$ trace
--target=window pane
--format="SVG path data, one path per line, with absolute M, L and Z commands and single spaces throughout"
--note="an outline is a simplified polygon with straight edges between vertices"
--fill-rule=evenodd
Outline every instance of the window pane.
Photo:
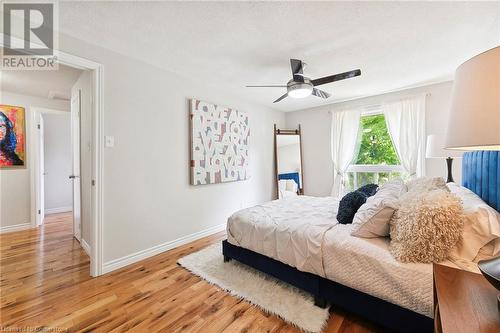
M 387 182 L 396 178 L 402 178 L 403 180 L 407 180 L 407 176 L 406 173 L 394 172 L 348 172 L 345 181 L 345 187 L 346 191 L 352 191 L 364 185 L 373 183 L 381 186 Z
M 361 131 L 359 152 L 354 164 L 387 165 L 399 165 L 400 163 L 394 148 L 386 125 L 385 118 L 383 114 L 378 115 L 362 116 L 360 121 Z

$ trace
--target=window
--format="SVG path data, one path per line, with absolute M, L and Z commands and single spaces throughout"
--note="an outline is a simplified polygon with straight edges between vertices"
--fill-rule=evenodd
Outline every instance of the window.
M 397 154 L 388 131 L 384 115 L 380 113 L 371 112 L 362 115 L 360 121 L 360 129 L 358 137 L 358 152 L 352 163 L 347 171 L 346 189 L 352 190 L 369 183 L 375 183 L 381 185 L 391 179 L 397 177 L 404 177 L 403 171 Z

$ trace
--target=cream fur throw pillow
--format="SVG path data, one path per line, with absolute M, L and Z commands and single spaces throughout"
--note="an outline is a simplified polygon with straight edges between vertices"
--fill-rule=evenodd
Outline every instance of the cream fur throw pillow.
M 424 192 L 413 191 L 404 195 L 404 200 L 400 200 L 400 207 L 395 213 L 390 223 L 390 234 L 391 238 L 390 249 L 391 254 L 398 260 L 404 262 L 420 262 L 424 263 L 437 262 L 445 260 L 453 248 L 460 239 L 462 232 L 465 218 L 461 201 L 456 195 L 440 189 Z

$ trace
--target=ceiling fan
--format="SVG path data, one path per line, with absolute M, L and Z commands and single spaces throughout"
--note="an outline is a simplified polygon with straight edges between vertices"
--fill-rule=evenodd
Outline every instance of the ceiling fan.
M 276 103 L 289 96 L 293 98 L 303 98 L 312 95 L 325 99 L 329 98 L 332 95 L 315 87 L 325 84 L 350 78 L 361 75 L 360 69 L 350 71 L 320 78 L 312 80 L 304 76 L 303 71 L 305 63 L 297 59 L 290 59 L 292 74 L 292 79 L 288 81 L 286 85 L 248 85 L 245 87 L 278 87 L 287 88 L 287 92 L 272 103 Z

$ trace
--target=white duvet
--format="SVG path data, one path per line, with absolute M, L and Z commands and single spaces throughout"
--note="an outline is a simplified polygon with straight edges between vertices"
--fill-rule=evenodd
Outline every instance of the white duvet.
M 333 227 L 336 222 L 336 215 L 339 201 L 328 197 L 324 198 L 297 196 L 279 200 L 272 201 L 236 212 L 228 219 L 227 230 L 229 243 L 242 247 L 267 256 L 297 268 L 302 271 L 310 272 L 325 277 L 322 261 L 322 252 L 323 238 L 326 232 Z
M 273 201 L 237 212 L 229 218 L 227 226 L 228 242 L 267 256 L 303 271 L 315 274 L 427 316 L 433 317 L 433 287 L 432 264 L 402 263 L 394 259 L 389 251 L 389 238 L 358 238 L 350 235 L 352 225 L 341 225 L 336 220 L 338 201 L 329 197 L 323 198 L 299 196 L 292 198 Z M 449 261 L 444 264 L 453 265 Z

